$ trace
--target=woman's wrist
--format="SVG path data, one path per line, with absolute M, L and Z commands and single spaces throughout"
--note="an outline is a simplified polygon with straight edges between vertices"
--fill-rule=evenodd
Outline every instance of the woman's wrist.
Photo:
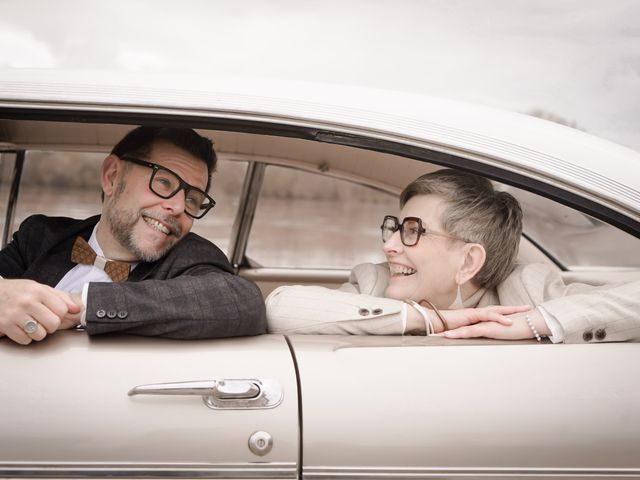
M 413 305 L 407 303 L 407 314 L 406 327 L 404 333 L 406 335 L 425 335 L 425 324 L 422 316 Z
M 447 330 L 447 329 L 441 318 L 433 310 L 423 307 L 428 313 L 430 317 L 435 333 L 441 333 Z M 441 316 L 444 316 L 444 312 L 440 311 Z
M 408 334 L 429 335 L 443 331 L 442 322 L 440 322 L 434 312 L 426 308 L 413 300 L 408 299 L 404 301 L 411 307 L 408 312 L 407 319 L 407 327 L 405 331 Z M 440 329 L 436 328 L 440 325 Z
M 551 333 L 549 328 L 543 316 L 537 308 L 535 308 L 529 312 L 528 312 L 530 319 L 532 323 L 542 337 L 548 337 Z
M 425 308 L 428 307 L 431 316 L 436 318 L 436 323 L 440 325 L 439 329 L 434 328 L 434 332 L 440 333 L 449 330 L 449 326 L 447 321 L 444 316 L 432 302 L 427 299 L 424 299 L 419 302 L 421 307 Z M 432 321 L 432 325 L 436 324 Z
M 542 339 L 547 337 L 550 335 L 550 331 L 544 318 L 537 308 L 535 308 L 529 311 L 512 315 L 511 317 L 520 321 L 526 326 L 525 331 L 528 331 L 528 338 Z

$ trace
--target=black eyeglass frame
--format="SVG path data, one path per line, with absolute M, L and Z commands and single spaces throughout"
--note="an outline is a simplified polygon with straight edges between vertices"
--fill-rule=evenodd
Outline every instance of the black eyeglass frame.
M 421 218 L 417 217 L 404 217 L 401 223 L 396 216 L 386 214 L 380 227 L 383 241 L 384 242 L 388 241 L 390 237 L 386 240 L 384 238 L 385 224 L 388 218 L 394 221 L 395 225 L 394 229 L 392 229 L 393 233 L 400 231 L 400 237 L 403 245 L 411 247 L 417 245 L 420 239 L 424 235 L 434 235 L 448 238 L 452 240 L 461 241 L 465 243 L 470 243 L 461 238 L 441 232 L 431 230 L 424 227 Z M 415 243 L 410 244 L 405 241 L 404 224 L 407 221 L 415 221 L 418 225 L 418 232 Z
M 188 212 L 185 207 L 185 213 L 189 216 L 195 219 L 202 219 L 216 204 L 215 200 L 203 190 L 193 186 L 184 181 L 178 174 L 167 168 L 157 164 L 150 162 L 129 155 L 125 155 L 121 157 L 121 159 L 138 165 L 147 167 L 153 170 L 149 180 L 149 189 L 156 195 L 164 199 L 172 198 L 174 196 L 181 190 L 185 190 L 185 199 L 190 189 L 203 194 L 205 199 L 210 203 L 202 203 L 200 208 L 205 210 L 199 215 L 195 215 Z M 172 193 L 168 195 L 163 195 L 155 191 L 153 187 L 153 180 L 158 171 L 163 170 L 178 178 L 179 184 L 178 188 Z

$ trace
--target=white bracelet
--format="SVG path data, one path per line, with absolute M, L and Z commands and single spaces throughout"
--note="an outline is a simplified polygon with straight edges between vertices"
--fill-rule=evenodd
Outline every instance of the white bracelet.
M 527 316 L 526 314 L 525 319 L 529 327 L 533 333 L 535 337 L 538 342 L 541 342 L 541 337 L 535 326 L 533 324 L 528 314 Z
M 420 314 L 422 316 L 425 323 L 425 336 L 433 335 L 435 331 L 432 321 L 425 308 L 416 302 L 410 299 L 406 299 L 405 302 L 413 306 Z

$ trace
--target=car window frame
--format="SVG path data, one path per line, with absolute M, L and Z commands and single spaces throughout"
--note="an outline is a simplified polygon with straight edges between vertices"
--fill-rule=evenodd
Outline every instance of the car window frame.
M 103 111 L 99 109 L 83 111 L 83 118 L 80 122 L 66 111 L 38 107 L 33 111 L 26 107 L 20 113 L 8 115 L 9 119 L 68 122 L 72 123 L 101 123 L 118 125 L 147 123 L 151 120 L 161 118 L 165 125 L 184 125 L 187 120 L 191 128 L 210 130 L 226 130 L 297 138 L 376 151 L 425 162 L 435 166 L 450 167 L 483 176 L 492 180 L 529 191 L 566 205 L 612 225 L 640 239 L 640 222 L 606 205 L 599 204 L 593 199 L 555 184 L 548 184 L 524 171 L 520 172 L 496 165 L 494 159 L 485 159 L 432 149 L 369 136 L 365 132 L 345 134 L 336 126 L 335 130 L 323 129 L 319 131 L 306 124 L 297 125 L 284 122 L 277 124 L 256 120 L 250 117 L 243 121 L 214 116 L 186 117 L 184 113 L 173 112 L 162 114 L 157 112 L 145 115 L 123 111 Z M 246 257 L 245 253 L 257 202 L 257 197 L 267 164 L 279 164 L 276 158 L 263 161 L 249 159 L 239 206 L 232 229 L 229 247 L 229 258 L 236 271 L 250 266 L 250 262 Z M 16 199 L 19 191 L 19 179 L 14 180 L 11 193 Z M 5 229 L 13 229 L 12 222 L 6 222 Z M 7 219 L 11 219 L 12 211 L 7 208 Z M 0 104 L 0 119 L 4 118 L 3 109 Z M 546 256 L 556 263 L 547 251 Z

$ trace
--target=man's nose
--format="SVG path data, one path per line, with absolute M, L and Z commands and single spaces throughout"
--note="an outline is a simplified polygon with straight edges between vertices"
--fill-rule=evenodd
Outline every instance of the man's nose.
M 163 199 L 162 206 L 165 209 L 171 211 L 172 214 L 177 215 L 182 214 L 185 210 L 185 193 L 184 189 L 180 189 L 176 194 L 169 198 Z
M 398 230 L 392 234 L 390 238 L 383 244 L 383 252 L 388 255 L 391 254 L 396 254 L 401 252 L 403 248 L 403 245 L 401 241 L 400 231 Z

